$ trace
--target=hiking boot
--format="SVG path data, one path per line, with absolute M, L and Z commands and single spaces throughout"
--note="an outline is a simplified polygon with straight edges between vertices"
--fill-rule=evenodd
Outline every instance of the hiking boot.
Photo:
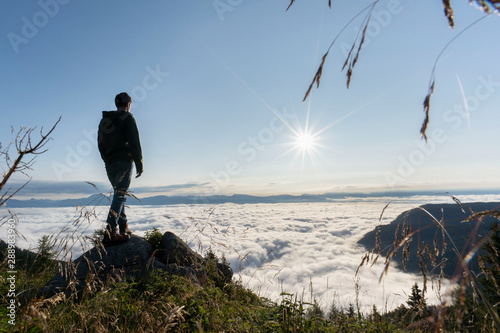
M 132 232 L 128 227 L 128 223 L 123 224 L 125 225 L 120 225 L 119 228 L 120 234 L 123 235 L 131 235 L 132 233 Z
M 123 235 L 119 233 L 118 234 L 116 229 L 112 231 L 106 230 L 106 232 L 103 241 L 102 240 L 103 245 L 108 246 L 116 245 L 121 244 L 129 240 L 130 240 L 130 236 L 127 234 Z

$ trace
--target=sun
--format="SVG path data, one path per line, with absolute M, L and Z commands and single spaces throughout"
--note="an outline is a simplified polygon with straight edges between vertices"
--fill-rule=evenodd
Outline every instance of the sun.
M 314 149 L 316 141 L 314 136 L 309 133 L 301 133 L 297 135 L 295 142 L 297 148 L 302 151 L 310 151 Z
M 283 152 L 281 156 L 291 154 L 292 156 L 289 167 L 291 169 L 301 169 L 301 171 L 308 171 L 313 170 L 317 171 L 317 167 L 324 164 L 325 158 L 323 151 L 326 149 L 330 150 L 330 148 L 324 145 L 325 138 L 323 134 L 337 123 L 331 123 L 324 127 L 316 128 L 319 121 L 310 121 L 311 108 L 309 104 L 305 118 L 301 121 L 298 116 L 293 123 L 283 122 L 290 132 L 285 135 L 289 138 L 283 145 L 288 148 Z
M 316 167 L 316 158 L 321 155 L 318 149 L 321 147 L 320 142 L 321 140 L 319 136 L 320 133 L 313 130 L 309 128 L 301 128 L 299 125 L 298 128 L 294 129 L 291 138 L 291 146 L 288 152 L 295 152 L 295 155 L 293 159 L 296 163 L 298 160 L 303 170 L 306 166 L 306 163 L 311 163 L 314 168 Z

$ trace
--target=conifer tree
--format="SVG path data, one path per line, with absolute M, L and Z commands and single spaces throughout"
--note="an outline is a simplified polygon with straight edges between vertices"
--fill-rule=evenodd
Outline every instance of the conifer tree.
M 409 314 L 412 321 L 416 321 L 424 318 L 428 315 L 427 306 L 425 299 L 423 296 L 422 292 L 419 288 L 416 282 L 412 287 L 412 291 L 408 298 L 407 303 L 409 307 Z
M 426 307 L 425 299 L 423 298 L 421 290 L 419 288 L 417 283 L 416 283 L 412 286 L 412 290 L 411 295 L 409 295 L 407 303 L 411 310 L 419 311 L 419 308 Z
M 484 263 L 483 274 L 480 278 L 480 282 L 483 288 L 483 293 L 490 304 L 500 316 L 500 292 L 499 294 L 500 286 L 500 235 L 499 226 L 496 221 L 491 228 L 492 234 L 489 239 L 489 241 L 481 248 L 485 253 L 480 255 L 480 259 Z

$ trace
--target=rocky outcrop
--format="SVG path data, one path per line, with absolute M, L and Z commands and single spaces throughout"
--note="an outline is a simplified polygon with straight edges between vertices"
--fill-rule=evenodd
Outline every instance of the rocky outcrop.
M 182 266 L 187 266 L 194 267 L 203 264 L 205 261 L 203 257 L 194 251 L 181 239 L 174 234 L 170 232 L 164 232 L 160 245 L 160 247 L 157 252 L 156 256 L 160 261 L 165 264 L 176 264 Z
M 157 270 L 162 270 L 171 274 L 189 277 L 193 282 L 202 284 L 206 283 L 209 274 L 211 279 L 229 283 L 233 277 L 233 272 L 229 265 L 223 263 L 208 261 L 190 248 L 187 244 L 174 234 L 170 232 L 166 232 L 163 237 L 159 248 L 155 251 L 150 243 L 141 237 L 132 235 L 130 240 L 122 244 L 107 247 L 97 246 L 86 252 L 72 262 L 66 262 L 60 263 L 60 271 L 40 290 L 39 295 L 51 296 L 59 292 L 64 292 L 68 293 L 80 290 L 84 285 L 91 289 L 99 288 L 105 285 L 110 285 L 110 282 L 125 279 L 137 279 Z M 217 267 L 214 275 L 212 267 Z

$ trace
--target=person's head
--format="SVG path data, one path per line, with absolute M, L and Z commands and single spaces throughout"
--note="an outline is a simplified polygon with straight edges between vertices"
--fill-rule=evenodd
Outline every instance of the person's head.
M 115 96 L 115 104 L 118 110 L 130 111 L 130 107 L 132 102 L 131 97 L 125 92 L 123 92 Z

